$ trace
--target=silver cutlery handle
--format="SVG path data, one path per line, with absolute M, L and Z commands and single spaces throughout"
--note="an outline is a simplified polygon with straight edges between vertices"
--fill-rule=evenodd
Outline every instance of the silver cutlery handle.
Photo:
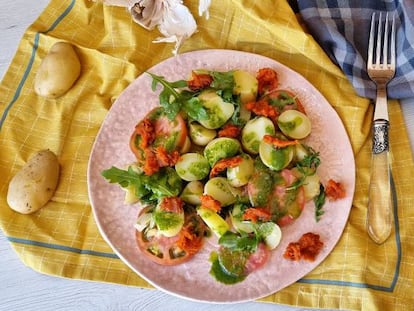
M 389 148 L 388 133 L 389 123 L 385 120 L 375 120 L 373 126 L 373 145 L 372 152 L 371 175 L 371 179 L 369 189 L 368 214 L 367 217 L 367 227 L 368 233 L 372 240 L 378 244 L 382 244 L 390 236 L 392 227 L 392 203 L 390 179 L 390 169 Z

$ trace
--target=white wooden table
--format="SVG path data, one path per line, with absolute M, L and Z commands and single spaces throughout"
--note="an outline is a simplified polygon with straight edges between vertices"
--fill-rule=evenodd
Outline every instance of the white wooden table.
M 177 298 L 157 290 L 150 290 L 118 285 L 59 278 L 40 274 L 24 266 L 12 249 L 4 234 L 0 231 L 0 310 L 83 310 L 175 310 L 183 311 L 190 310 L 209 311 L 224 310 L 229 311 L 266 310 L 280 311 L 305 310 L 296 308 L 272 304 L 267 304 L 255 302 L 231 305 L 215 305 L 193 302 Z M 24 32 L 27 28 L 40 14 L 47 4 L 48 0 L 27 1 L 23 0 L 2 0 L 0 14 L 0 78 L 2 78 L 9 65 Z M 412 149 L 414 150 L 414 103 L 402 103 L 406 119 L 410 127 Z

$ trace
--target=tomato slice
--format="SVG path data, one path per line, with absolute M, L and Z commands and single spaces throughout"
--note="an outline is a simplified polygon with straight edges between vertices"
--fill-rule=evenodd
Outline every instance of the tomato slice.
M 181 115 L 177 114 L 173 120 L 169 120 L 163 108 L 161 107 L 157 107 L 150 111 L 136 126 L 130 138 L 130 148 L 137 158 L 138 160 L 142 161 L 145 157 L 145 151 L 141 144 L 142 136 L 140 133 L 140 129 L 144 121 L 148 119 L 151 123 L 154 136 L 149 146 L 155 148 L 161 146 L 165 147 L 168 152 L 171 152 L 175 150 L 181 151 L 186 142 L 188 131 L 185 121 Z
M 179 114 L 172 120 L 169 119 L 162 108 L 157 108 L 153 110 L 153 119 L 151 115 L 149 117 L 152 121 L 154 125 L 155 131 L 155 138 L 154 145 L 158 146 L 162 145 L 170 152 L 174 150 L 180 150 L 184 145 L 186 140 L 187 134 L 187 129 L 186 124 L 182 116 Z
M 287 187 L 291 184 L 286 184 L 284 185 L 277 185 L 275 188 L 274 194 L 272 199 L 273 203 L 271 209 L 273 208 L 272 212 L 274 212 L 278 215 L 277 224 L 282 227 L 291 223 L 300 216 L 304 208 L 306 201 L 304 190 L 302 186 L 294 190 L 287 191 Z
M 296 189 L 288 189 L 296 180 L 297 178 L 290 169 L 284 169 L 277 175 L 280 177 L 272 181 L 271 177 L 266 175 L 266 172 L 256 172 L 256 173 L 249 182 L 247 189 L 250 201 L 254 207 L 268 207 L 273 221 L 277 222 L 278 225 L 283 226 L 292 222 L 301 215 L 301 214 L 306 202 L 305 193 L 303 187 L 301 186 Z
M 161 235 L 155 227 L 151 228 L 148 227 L 141 231 L 136 230 L 136 235 L 137 245 L 145 256 L 156 263 L 162 265 L 177 265 L 187 261 L 200 250 L 203 244 L 203 238 L 207 229 L 201 219 L 193 209 L 189 211 L 186 211 L 184 224 L 182 229 L 176 236 L 168 237 Z M 149 211 L 145 208 L 141 212 L 140 214 Z
M 268 259 L 270 254 L 270 250 L 268 249 L 264 243 L 259 243 L 259 244 L 255 252 L 250 255 L 247 260 L 246 265 L 246 273 L 250 273 L 264 266 Z
M 302 103 L 298 97 L 297 94 L 295 94 L 291 91 L 284 89 L 277 89 L 267 94 L 266 98 L 272 103 L 276 106 L 278 107 L 278 112 L 281 113 L 284 111 L 294 109 L 306 114 L 306 112 Z

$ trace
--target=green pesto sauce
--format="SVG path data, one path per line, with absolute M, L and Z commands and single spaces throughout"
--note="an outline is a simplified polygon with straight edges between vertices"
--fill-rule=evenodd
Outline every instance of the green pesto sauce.
M 253 151 L 257 153 L 259 152 L 260 145 L 260 141 L 256 140 L 258 141 L 254 141 L 251 145 L 252 146 L 250 146 Z
M 206 108 L 208 116 L 208 118 L 207 122 L 211 128 L 218 128 L 223 125 L 226 121 L 227 120 L 223 117 L 221 109 L 217 106 L 219 105 L 215 105 L 214 107 L 210 108 Z
M 237 143 L 233 141 L 224 140 L 212 145 L 204 150 L 204 155 L 205 157 L 208 161 L 210 165 L 214 165 L 214 163 L 221 159 L 234 156 L 238 153 L 240 149 L 240 145 Z
M 172 135 L 166 136 L 159 136 L 155 139 L 154 144 L 154 146 L 164 146 L 167 152 L 171 152 L 175 149 L 176 145 L 177 138 L 179 134 L 178 132 L 174 132 Z
M 257 133 L 252 132 L 251 133 L 243 135 L 243 142 L 248 143 L 248 144 L 252 142 L 253 141 L 257 141 L 258 139 L 257 135 L 255 134 Z
M 210 167 L 207 161 L 206 162 L 202 161 L 204 162 L 196 162 L 191 164 L 188 168 L 189 173 L 190 173 L 198 179 L 202 179 L 206 177 L 209 173 L 210 171 Z
M 271 166 L 273 169 L 278 171 L 284 168 L 289 160 L 289 156 L 291 149 L 290 145 L 288 147 L 277 149 L 273 149 L 271 152 L 270 161 L 271 159 Z
M 215 179 L 215 183 L 217 187 L 218 188 L 222 191 L 225 192 L 229 192 L 228 184 L 224 182 L 223 183 L 223 179 Z
M 254 185 L 257 190 L 258 190 L 256 195 L 255 202 L 257 206 L 264 206 L 268 203 L 268 199 L 271 192 L 273 188 L 273 182 L 272 177 L 269 173 L 263 172 L 254 180 Z
M 218 258 L 218 254 L 216 252 L 212 252 L 211 257 L 210 255 L 210 260 L 212 263 L 210 270 L 210 274 L 219 282 L 229 285 L 238 283 L 244 280 L 247 277 L 244 275 L 235 275 L 227 273 L 223 268 L 220 263 Z
M 274 135 L 275 133 L 275 131 L 274 126 L 266 126 L 265 129 L 265 133 L 267 134 Z
M 292 131 L 303 123 L 303 119 L 299 117 L 297 117 L 292 120 L 292 121 L 285 122 L 281 122 L 279 119 L 278 123 L 279 127 L 288 133 Z
M 160 230 L 166 230 L 177 227 L 178 226 L 182 223 L 182 218 L 180 214 L 170 212 L 162 211 L 157 211 L 155 212 L 154 213 L 154 218 L 155 222 Z

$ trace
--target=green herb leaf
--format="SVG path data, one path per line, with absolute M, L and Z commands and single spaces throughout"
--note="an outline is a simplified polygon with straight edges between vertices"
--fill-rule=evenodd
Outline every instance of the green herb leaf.
M 234 80 L 233 71 L 223 72 L 214 71 L 210 72 L 210 74 L 213 78 L 213 82 L 209 86 L 217 90 L 217 94 L 222 97 L 224 101 L 233 103 L 233 91 L 235 84 Z
M 320 185 L 320 192 L 318 196 L 314 198 L 315 210 L 315 219 L 318 223 L 323 214 L 324 214 L 323 206 L 325 202 L 326 196 L 324 187 L 321 183 Z
M 314 175 L 316 172 L 317 167 L 319 166 L 321 162 L 319 157 L 319 153 L 314 151 L 311 147 L 307 146 L 305 146 L 308 151 L 309 154 L 304 157 L 301 161 L 296 163 L 297 170 L 301 173 L 301 177 L 299 178 L 289 186 L 286 190 L 289 191 L 296 191 L 300 186 L 304 185 L 306 178 L 306 177 Z
M 319 152 L 317 152 L 312 148 L 309 146 L 305 146 L 304 144 L 304 146 L 307 150 L 309 154 L 305 156 L 302 160 L 295 165 L 300 169 L 301 168 L 308 168 L 313 170 L 316 171 L 317 167 L 320 165 L 321 161 L 319 156 Z
M 197 121 L 201 120 L 205 120 L 208 119 L 208 114 L 206 110 L 203 106 L 200 100 L 196 97 L 193 97 L 183 102 L 183 107 L 182 105 L 183 110 L 187 112 L 188 116 L 192 119 Z
M 213 78 L 213 80 L 210 86 L 216 89 L 221 90 L 226 90 L 230 89 L 233 90 L 235 84 L 233 75 L 233 71 L 224 72 L 212 71 L 211 70 L 210 74 Z
M 241 104 L 239 95 L 232 99 L 234 100 L 233 101 L 234 107 L 235 109 L 233 114 L 231 118 L 232 123 L 237 126 L 242 127 L 244 127 L 246 123 L 246 120 L 242 119 L 241 116 Z
M 155 91 L 158 84 L 162 84 L 163 88 L 159 95 L 160 105 L 165 109 L 167 116 L 170 120 L 174 119 L 177 114 L 181 111 L 183 111 L 188 114 L 190 118 L 198 121 L 208 118 L 207 112 L 196 96 L 198 92 L 191 92 L 187 90 L 180 90 L 187 87 L 187 81 L 183 80 L 179 80 L 174 82 L 169 82 L 164 79 L 164 77 L 153 74 L 148 72 L 148 73 L 152 78 L 152 90 Z
M 134 186 L 135 192 L 138 198 L 146 202 L 153 202 L 163 197 L 178 196 L 182 189 L 182 181 L 173 168 L 165 167 L 158 172 L 150 176 L 148 176 L 142 173 L 138 173 L 130 166 L 127 171 L 115 167 L 102 171 L 102 176 L 106 178 L 111 183 L 117 183 L 122 187 Z
M 154 193 L 155 198 L 178 196 L 182 189 L 182 181 L 174 169 L 170 167 L 165 167 L 156 173 L 148 177 L 147 183 L 147 187 Z
M 149 194 L 150 191 L 148 189 L 145 185 L 145 175 L 140 174 L 134 171 L 132 167 L 129 167 L 128 170 L 124 170 L 117 168 L 113 166 L 109 169 L 102 171 L 102 176 L 106 178 L 110 183 L 118 183 L 120 186 L 125 188 L 131 185 L 135 186 L 135 193 L 139 198 L 144 197 Z

